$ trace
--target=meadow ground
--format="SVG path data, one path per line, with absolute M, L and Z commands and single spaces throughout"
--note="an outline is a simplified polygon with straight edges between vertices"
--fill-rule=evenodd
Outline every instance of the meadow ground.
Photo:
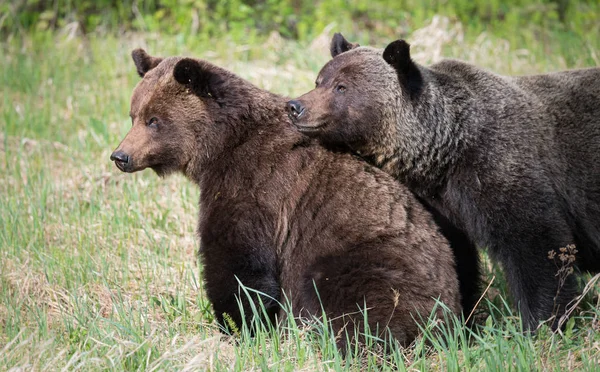
M 264 88 L 293 97 L 312 88 L 317 71 L 328 59 L 329 29 L 310 43 L 300 44 L 272 35 L 263 44 L 241 45 L 227 40 L 199 41 L 190 36 L 167 36 L 148 33 L 116 36 L 81 36 L 66 27 L 62 32 L 12 36 L 1 44 L 0 106 L 0 370 L 162 370 L 166 369 L 255 370 L 356 370 L 373 368 L 395 370 L 600 370 L 600 299 L 595 279 L 585 275 L 591 289 L 562 333 L 552 333 L 543 326 L 535 336 L 524 335 L 507 299 L 506 286 L 499 269 L 486 260 L 485 283 L 492 283 L 478 308 L 476 333 L 458 326 L 443 339 L 427 334 L 406 350 L 397 349 L 385 358 L 377 350 L 359 351 L 342 360 L 327 332 L 311 333 L 290 325 L 277 332 L 268 330 L 251 339 L 219 334 L 201 284 L 201 266 L 196 257 L 198 243 L 194 233 L 199 191 L 180 175 L 161 180 L 151 171 L 123 175 L 109 160 L 109 155 L 129 129 L 129 98 L 138 78 L 129 54 L 133 48 L 144 47 L 153 55 L 183 54 L 204 58 L 237 73 Z M 426 64 L 445 56 L 464 59 L 505 74 L 537 73 L 600 64 L 597 43 L 574 57 L 548 53 L 534 45 L 524 48 L 485 34 L 466 42 L 460 25 L 436 16 L 431 24 L 411 34 L 415 60 Z

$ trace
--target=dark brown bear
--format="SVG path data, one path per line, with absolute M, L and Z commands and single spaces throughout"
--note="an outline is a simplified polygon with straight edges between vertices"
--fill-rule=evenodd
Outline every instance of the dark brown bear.
M 543 75 L 514 77 L 500 76 L 460 61 L 448 60 L 424 68 L 410 59 L 409 44 L 400 40 L 392 43 L 384 50 L 354 46 L 337 33 L 332 42 L 332 59 L 319 73 L 316 89 L 289 103 L 290 114 L 301 132 L 320 139 L 323 144 L 357 153 L 395 177 L 466 233 L 479 246 L 488 247 L 493 259 L 501 262 L 527 328 L 535 329 L 540 321 L 563 314 L 567 305 L 577 293 L 576 278 L 571 274 L 562 285 L 558 271 L 565 263 L 548 251 L 570 254 L 558 250 L 572 244 L 577 245 L 576 264 L 581 269 L 595 271 L 600 270 L 600 68 L 566 71 Z
M 315 144 L 292 128 L 285 110 L 285 98 L 260 89 L 230 72 L 201 60 L 176 57 L 163 59 L 148 56 L 143 50 L 134 50 L 133 56 L 138 72 L 143 78 L 135 89 L 131 102 L 132 129 L 110 157 L 121 171 L 134 172 L 150 168 L 162 176 L 179 171 L 201 188 L 199 232 L 201 239 L 200 251 L 207 294 L 213 305 L 219 323 L 224 324 L 224 314 L 228 314 L 239 327 L 243 322 L 237 300 L 240 291 L 238 280 L 246 286 L 266 294 L 263 298 L 270 320 L 281 316 L 279 303 L 286 297 L 290 299 L 294 315 L 300 317 L 320 316 L 322 311 L 315 287 L 335 331 L 346 330 L 351 335 L 363 329 L 361 309 L 367 305 L 369 325 L 374 333 L 388 327 L 395 338 L 403 344 L 409 343 L 419 333 L 415 319 L 428 316 L 439 299 L 455 312 L 460 310 L 458 285 L 452 253 L 430 215 L 408 190 L 404 189 L 389 175 L 349 155 L 332 153 Z M 252 313 L 248 298 L 242 295 L 246 320 L 250 323 Z

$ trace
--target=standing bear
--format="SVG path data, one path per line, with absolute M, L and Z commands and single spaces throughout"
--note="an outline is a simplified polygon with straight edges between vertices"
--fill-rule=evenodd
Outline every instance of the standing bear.
M 600 68 L 581 69 L 534 76 L 501 76 L 458 60 L 447 60 L 425 67 L 411 60 L 408 44 L 403 40 L 394 41 L 383 50 L 353 45 L 336 33 L 331 44 L 332 60 L 323 67 L 316 80 L 316 89 L 288 103 L 289 114 L 298 130 L 331 147 L 358 154 L 399 180 L 462 230 L 480 247 L 488 247 L 491 257 L 502 264 L 512 293 L 519 307 L 526 328 L 535 329 L 541 321 L 553 316 L 553 327 L 578 292 L 576 278 L 572 275 L 563 280 L 557 273 L 563 263 L 558 256 L 575 255 L 577 268 L 597 272 L 600 268 Z M 573 244 L 577 247 L 565 252 L 565 246 Z
M 131 102 L 132 128 L 110 157 L 123 172 L 135 172 L 151 167 L 160 177 L 178 171 L 201 188 L 199 230 L 205 287 L 219 323 L 224 326 L 232 319 L 238 328 L 245 322 L 251 326 L 253 301 L 263 301 L 269 321 L 283 318 L 280 303 L 289 300 L 295 317 L 304 318 L 320 317 L 325 312 L 342 347 L 365 329 L 363 309 L 368 308 L 368 325 L 373 335 L 386 336 L 386 328 L 402 344 L 409 344 L 419 332 L 418 320 L 427 318 L 440 300 L 455 312 L 460 312 L 460 297 L 453 255 L 448 244 L 430 215 L 412 193 L 384 172 L 350 155 L 330 152 L 295 130 L 291 125 L 285 109 L 286 98 L 262 90 L 232 73 L 202 60 L 178 57 L 162 58 L 152 57 L 140 49 L 133 51 L 133 60 L 142 79 L 134 90 Z M 241 292 L 240 283 L 261 293 L 249 298 Z M 442 316 L 442 308 L 437 306 L 436 315 Z

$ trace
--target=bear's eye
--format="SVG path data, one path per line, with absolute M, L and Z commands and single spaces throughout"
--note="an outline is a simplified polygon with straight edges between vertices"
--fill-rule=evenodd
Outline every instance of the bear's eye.
M 156 117 L 152 117 L 147 123 L 147 126 L 153 128 L 157 128 L 158 126 L 158 119 Z
M 335 91 L 339 93 L 344 93 L 346 91 L 346 87 L 345 86 L 340 84 L 336 86 Z

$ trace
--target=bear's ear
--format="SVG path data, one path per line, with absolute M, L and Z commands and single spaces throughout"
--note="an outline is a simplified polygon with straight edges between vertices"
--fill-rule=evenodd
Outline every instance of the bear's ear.
M 157 66 L 163 59 L 159 57 L 153 57 L 147 54 L 145 50 L 139 48 L 132 51 L 132 58 L 136 66 L 137 71 L 139 75 L 143 78 L 147 72 L 151 70 Z
M 209 66 L 202 64 L 197 60 L 190 58 L 184 58 L 176 63 L 173 72 L 173 76 L 177 82 L 187 87 L 195 94 L 201 97 L 218 99 L 221 95 L 220 93 L 222 90 L 223 80 L 217 72 L 211 71 Z
M 330 50 L 332 58 L 342 53 L 355 48 L 359 47 L 359 43 L 351 43 L 347 41 L 341 33 L 335 33 L 332 39 L 330 46 Z
M 383 52 L 383 59 L 395 69 L 401 84 L 408 90 L 411 95 L 418 93 L 422 87 L 423 81 L 421 73 L 418 67 L 410 57 L 410 46 L 405 40 L 396 40 L 388 45 Z

